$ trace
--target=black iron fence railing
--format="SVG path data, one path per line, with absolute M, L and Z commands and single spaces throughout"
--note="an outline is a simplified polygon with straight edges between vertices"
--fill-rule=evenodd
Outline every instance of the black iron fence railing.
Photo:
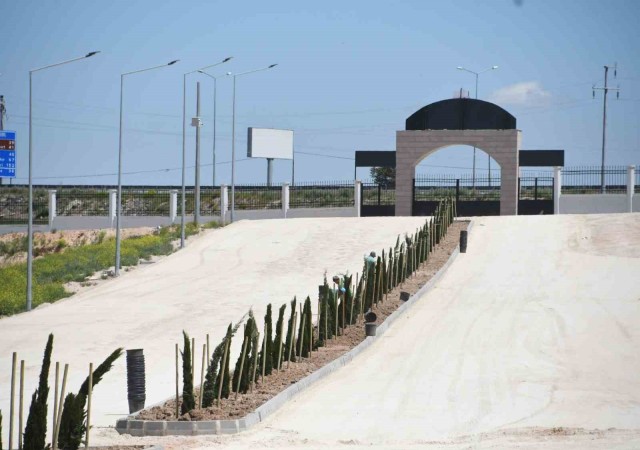
M 354 185 L 352 181 L 330 181 L 328 182 L 299 182 L 289 187 L 289 208 L 317 208 L 340 207 L 354 207 Z
M 235 210 L 241 210 L 277 209 L 282 208 L 282 186 L 270 186 L 257 184 L 255 185 L 235 185 Z M 231 203 L 231 189 L 229 186 L 229 200 Z
M 24 187 L 6 186 L 0 186 L 0 224 L 26 224 L 28 220 L 28 188 Z M 33 189 L 33 224 L 47 224 L 49 215 L 48 206 L 48 190 L 37 187 Z
M 105 189 L 60 188 L 56 190 L 56 216 L 104 216 L 108 215 L 109 209 L 109 191 Z
M 562 183 L 561 194 L 599 194 L 603 193 L 614 194 L 622 194 L 626 193 L 627 183 L 627 166 L 605 166 L 604 170 L 600 167 L 593 166 L 589 167 L 576 167 L 566 168 L 562 170 Z
M 459 201 L 493 201 L 500 200 L 500 177 L 475 176 L 477 177 L 466 175 L 459 176 L 443 175 L 425 175 L 416 177 L 414 181 L 414 201 L 431 201 L 438 200 L 449 197 L 455 198 Z
M 519 200 L 553 200 L 554 180 L 553 176 L 521 176 L 518 180 L 518 196 Z
M 369 180 L 362 182 L 362 205 L 395 205 L 395 186 L 390 184 L 379 184 L 373 181 Z

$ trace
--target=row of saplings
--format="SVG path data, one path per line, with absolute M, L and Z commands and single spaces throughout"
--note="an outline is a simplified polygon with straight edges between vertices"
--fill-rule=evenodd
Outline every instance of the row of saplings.
M 224 337 L 214 350 L 207 365 L 206 374 L 197 404 L 194 392 L 194 344 L 183 331 L 184 344 L 182 355 L 183 392 L 181 405 L 176 391 L 176 416 L 184 415 L 197 408 L 220 406 L 220 400 L 251 391 L 258 380 L 284 368 L 285 363 L 299 361 L 310 356 L 311 352 L 327 344 L 328 340 L 343 334 L 347 326 L 355 324 L 365 311 L 370 310 L 385 299 L 388 292 L 414 273 L 422 262 L 426 261 L 434 246 L 438 244 L 455 218 L 455 201 L 443 200 L 438 206 L 433 219 L 429 220 L 411 237 L 407 236 L 402 243 L 398 237 L 395 247 L 377 257 L 374 252 L 365 258 L 362 280 L 356 277 L 354 294 L 353 287 L 353 276 L 334 277 L 330 287 L 325 275 L 324 283 L 319 288 L 318 306 L 319 318 L 314 327 L 312 317 L 311 300 L 308 296 L 299 309 L 295 297 L 290 304 L 288 319 L 285 326 L 286 303 L 280 307 L 274 333 L 271 303 L 268 307 L 264 319 L 263 338 L 261 343 L 256 320 L 251 310 L 247 314 L 248 318 L 244 327 L 242 348 L 232 375 L 230 368 L 230 348 L 232 340 L 244 318 L 234 326 L 230 324 Z M 203 360 L 208 351 L 206 346 L 203 350 Z
M 25 450 L 45 450 L 49 449 L 76 450 L 83 443 L 88 444 L 88 413 L 87 398 L 90 406 L 91 392 L 93 388 L 112 367 L 114 362 L 122 355 L 123 349 L 119 348 L 110 354 L 95 370 L 90 365 L 90 373 L 81 386 L 77 394 L 69 393 L 64 397 L 68 368 L 68 364 L 65 365 L 59 404 L 58 403 L 58 373 L 56 372 L 55 398 L 53 415 L 54 417 L 51 444 L 46 443 L 49 387 L 48 381 L 53 347 L 53 334 L 50 334 L 46 343 L 38 386 L 33 394 L 24 431 L 19 429 L 18 447 Z M 0 450 L 2 450 L 2 415 L 0 410 Z M 16 354 L 14 353 L 14 366 L 11 373 L 15 374 L 15 368 Z M 8 442 L 11 448 L 11 435 Z M 21 369 L 21 375 L 24 369 L 23 363 Z

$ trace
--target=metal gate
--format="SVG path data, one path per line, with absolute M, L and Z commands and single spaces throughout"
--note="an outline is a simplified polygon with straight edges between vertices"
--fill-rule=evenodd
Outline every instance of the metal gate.
M 554 214 L 554 202 L 553 198 L 554 184 L 554 180 L 553 176 L 548 176 L 536 177 L 529 176 L 525 177 L 519 177 L 518 182 L 518 215 Z
M 395 186 L 380 184 L 373 182 L 362 182 L 361 201 L 361 217 L 384 216 L 395 216 Z
M 434 176 L 430 175 L 414 178 L 413 199 L 413 216 L 428 216 L 433 215 L 440 200 L 453 196 L 456 200 L 457 215 L 465 217 L 472 216 L 479 216 L 500 215 L 500 177 L 464 177 Z

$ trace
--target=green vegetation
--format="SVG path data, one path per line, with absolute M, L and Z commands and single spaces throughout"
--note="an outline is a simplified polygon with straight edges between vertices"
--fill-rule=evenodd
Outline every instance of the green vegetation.
M 59 434 L 57 444 L 58 448 L 66 450 L 77 450 L 87 429 L 86 424 L 87 413 L 85 410 L 89 388 L 89 377 L 87 377 L 83 383 L 77 395 L 70 393 L 66 396 L 60 421 Z M 122 354 L 124 348 L 118 348 L 113 352 L 93 371 L 92 388 L 99 383 L 104 375 L 112 368 L 113 364 Z
M 53 341 L 53 334 L 49 334 L 45 349 L 38 387 L 33 394 L 25 429 L 23 447 L 24 450 L 41 450 L 45 448 L 45 444 L 47 424 L 47 413 L 48 409 L 47 402 L 49 391 L 48 381 Z
M 33 261 L 33 307 L 45 302 L 52 302 L 72 295 L 64 289 L 64 284 L 71 281 L 82 282 L 91 274 L 113 267 L 115 255 L 115 238 L 106 239 L 99 235 L 95 243 L 77 247 L 69 248 L 64 240 L 60 239 L 56 245 L 59 253 L 48 254 Z M 163 227 L 155 234 L 124 239 L 121 243 L 121 262 L 123 266 L 135 265 L 142 259 L 147 260 L 154 255 L 168 255 L 174 251 L 172 242 L 180 237 L 180 226 Z M 10 315 L 23 311 L 26 295 L 26 262 L 0 267 L 0 316 Z M 26 251 L 26 237 L 5 244 L 14 252 Z M 199 226 L 189 222 L 184 229 L 186 237 L 199 233 Z M 205 224 L 205 228 L 216 228 L 218 223 Z M 22 240 L 25 240 L 25 247 L 22 251 Z
M 181 413 L 184 414 L 195 408 L 195 401 L 193 381 L 193 370 L 191 360 L 191 345 L 189 337 L 185 331 L 183 331 L 184 345 L 184 349 L 182 353 L 183 383 L 183 401 L 181 405 Z

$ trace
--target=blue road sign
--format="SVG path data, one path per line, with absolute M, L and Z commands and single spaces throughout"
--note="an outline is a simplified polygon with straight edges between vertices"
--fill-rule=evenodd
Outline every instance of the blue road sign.
M 0 131 L 0 177 L 13 178 L 16 176 L 16 163 L 15 140 L 16 131 L 4 131 Z

